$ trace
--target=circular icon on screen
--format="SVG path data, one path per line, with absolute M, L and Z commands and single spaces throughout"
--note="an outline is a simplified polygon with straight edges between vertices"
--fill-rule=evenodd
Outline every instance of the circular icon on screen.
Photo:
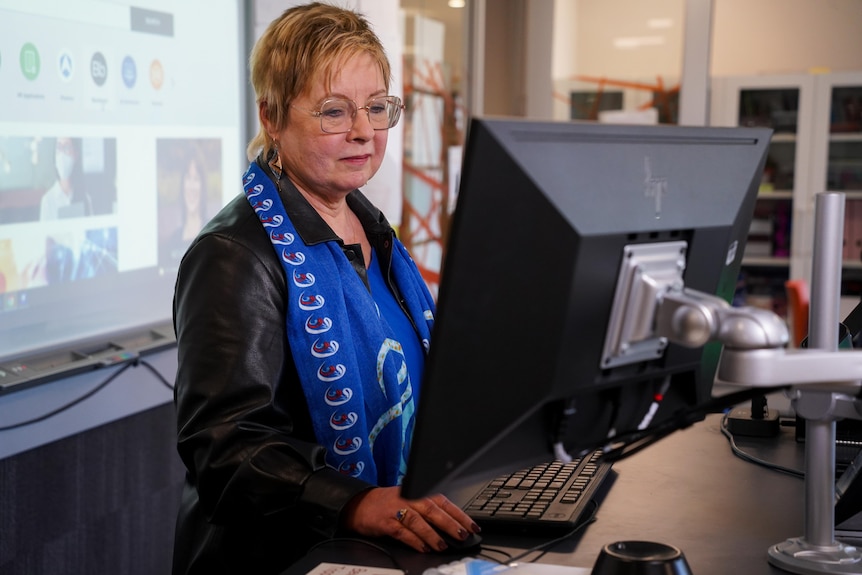
M 104 85 L 107 79 L 108 70 L 107 69 L 107 63 L 104 55 L 100 52 L 95 52 L 91 58 L 90 66 L 91 76 L 94 83 L 98 86 Z
M 71 81 L 74 71 L 74 62 L 71 53 L 66 49 L 62 49 L 58 58 L 58 72 L 61 79 L 66 82 Z
M 40 57 L 37 48 L 33 44 L 28 42 L 23 45 L 20 52 L 20 65 L 23 75 L 29 80 L 33 80 L 39 75 L 40 69 Z
M 131 88 L 135 86 L 137 75 L 136 64 L 134 60 L 131 56 L 127 56 L 123 59 L 122 64 L 121 73 L 123 81 L 127 88 Z
M 164 81 L 164 71 L 161 62 L 158 60 L 153 60 L 150 66 L 149 74 L 150 78 L 150 82 L 154 89 L 159 90 L 162 88 Z

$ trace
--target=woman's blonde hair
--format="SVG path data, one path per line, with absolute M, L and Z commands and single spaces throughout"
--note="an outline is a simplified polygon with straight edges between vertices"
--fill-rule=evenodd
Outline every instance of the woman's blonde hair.
M 315 2 L 288 9 L 268 26 L 253 48 L 249 60 L 251 81 L 256 95 L 256 102 L 275 130 L 282 130 L 287 123 L 289 107 L 292 101 L 310 89 L 310 83 L 320 72 L 329 83 L 338 65 L 346 59 L 360 53 L 370 54 L 379 65 L 388 91 L 391 78 L 391 67 L 382 44 L 366 19 L 355 12 L 325 3 Z M 258 132 L 247 147 L 248 159 L 252 160 L 260 153 L 268 157 L 274 145 L 262 122 Z

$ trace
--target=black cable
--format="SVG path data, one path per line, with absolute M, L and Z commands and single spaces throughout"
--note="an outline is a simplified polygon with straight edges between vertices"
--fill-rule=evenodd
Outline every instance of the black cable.
M 615 462 L 632 455 L 676 431 L 686 428 L 704 418 L 707 413 L 719 413 L 746 401 L 750 401 L 755 396 L 784 390 L 790 387 L 785 385 L 765 388 L 750 388 L 713 398 L 692 408 L 679 410 L 670 417 L 656 425 L 640 430 L 635 430 L 622 433 L 610 439 L 617 446 L 606 448 L 602 457 L 606 461 Z
M 766 468 L 775 471 L 789 475 L 797 478 L 804 479 L 805 473 L 799 470 L 782 466 L 759 458 L 744 451 L 736 445 L 734 436 L 727 427 L 728 414 L 724 414 L 721 421 L 720 428 L 721 432 L 728 439 L 731 450 L 737 457 L 746 461 Z
M 153 366 L 149 363 L 138 358 L 126 363 L 104 380 L 82 395 L 67 403 L 55 409 L 34 418 L 27 420 L 0 427 L 0 432 L 7 431 L 23 427 L 44 421 L 69 409 L 91 397 L 106 387 L 121 374 L 131 367 L 141 365 L 147 368 L 152 374 L 156 376 L 157 380 L 169 389 L 173 390 L 174 386 Z
M 173 391 L 175 388 L 156 368 L 149 363 L 143 360 L 144 359 L 139 359 L 138 362 L 150 371 L 164 386 Z
M 614 463 L 635 454 L 659 441 L 673 432 L 683 428 L 684 427 L 678 427 L 674 428 L 668 428 L 660 432 L 656 431 L 652 433 L 628 441 L 617 447 L 605 449 L 601 457 L 606 462 Z
M 609 419 L 610 425 L 610 431 L 615 435 L 619 420 L 621 409 L 623 390 L 620 387 L 613 392 L 614 398 L 610 401 L 611 411 Z
M 135 362 L 128 362 L 119 369 L 89 391 L 77 398 L 49 412 L 35 418 L 0 427 L 0 432 L 15 429 L 43 421 L 65 411 L 89 398 L 104 388 L 126 370 L 132 366 Z
M 589 501 L 592 507 L 589 514 L 572 529 L 561 536 L 528 549 L 520 554 L 513 557 L 509 556 L 505 562 L 494 559 L 491 560 L 501 564 L 505 564 L 514 563 L 522 559 L 531 553 L 540 552 L 537 556 L 528 562 L 534 563 L 546 554 L 553 546 L 570 538 L 578 533 L 588 525 L 596 521 L 599 504 L 594 500 Z M 495 549 L 483 546 L 483 551 L 490 551 Z
M 490 561 L 502 564 L 507 564 L 511 562 L 512 558 L 512 554 L 502 549 L 482 545 L 479 552 L 477 553 L 476 557 L 484 558 Z M 496 553 L 505 557 L 505 560 L 501 560 L 488 556 L 487 553 Z
M 595 500 L 590 500 L 589 504 L 592 504 L 592 508 L 589 514 L 574 528 L 565 534 L 561 536 L 527 550 L 511 559 L 510 562 L 516 562 L 522 559 L 531 553 L 540 551 L 539 555 L 533 558 L 530 562 L 536 562 L 548 552 L 553 546 L 570 538 L 578 533 L 588 525 L 596 521 L 596 516 L 599 505 Z

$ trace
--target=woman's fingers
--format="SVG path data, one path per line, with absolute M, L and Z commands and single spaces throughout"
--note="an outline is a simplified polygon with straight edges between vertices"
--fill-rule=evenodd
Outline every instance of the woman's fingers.
M 346 510 L 344 520 L 345 526 L 361 534 L 372 536 L 386 535 L 402 542 L 419 552 L 440 551 L 446 549 L 447 545 L 437 530 L 441 531 L 458 540 L 465 540 L 471 533 L 479 533 L 479 528 L 467 514 L 443 495 L 436 495 L 418 500 L 406 500 L 400 497 L 398 488 L 375 488 L 359 494 Z
M 406 512 L 402 513 L 404 509 L 399 510 L 396 514 L 396 520 L 401 527 L 393 537 L 400 540 L 418 551 L 427 552 L 433 549 L 441 551 L 447 547 L 445 542 L 416 508 L 406 507 Z
M 421 517 L 427 525 L 427 529 L 422 525 L 417 525 L 416 532 L 433 548 L 440 550 L 446 549 L 446 543 L 442 539 L 438 531 L 444 532 L 451 537 L 461 541 L 465 540 L 471 533 L 478 533 L 480 530 L 478 526 L 465 512 L 443 495 L 435 495 L 428 498 L 411 502 L 412 507 Z

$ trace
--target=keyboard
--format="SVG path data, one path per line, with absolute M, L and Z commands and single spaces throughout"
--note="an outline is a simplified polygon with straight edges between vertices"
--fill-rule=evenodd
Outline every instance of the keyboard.
M 492 479 L 479 489 L 463 508 L 484 530 L 517 533 L 529 532 L 560 533 L 575 529 L 597 503 L 589 502 L 600 494 L 600 489 L 612 470 L 612 463 L 600 460 L 601 452 L 597 450 L 567 463 L 556 461 L 541 464 Z

